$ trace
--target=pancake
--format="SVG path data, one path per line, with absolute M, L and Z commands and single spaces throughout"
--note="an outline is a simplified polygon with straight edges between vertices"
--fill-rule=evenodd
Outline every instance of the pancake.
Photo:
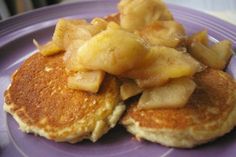
M 222 71 L 210 69 L 206 69 L 206 70 L 195 75 L 194 80 L 198 86 L 185 107 L 177 109 L 137 109 L 137 100 L 131 103 L 132 104 L 120 122 L 126 127 L 128 131 L 135 135 L 136 137 L 141 138 L 167 146 L 183 148 L 190 148 L 200 144 L 206 143 L 215 139 L 227 133 L 232 130 L 236 123 L 236 86 L 234 80 L 226 73 Z
M 96 141 L 111 128 L 115 126 L 121 115 L 125 109 L 125 106 L 121 103 L 119 95 L 119 83 L 115 77 L 107 74 L 98 93 L 94 94 L 88 92 L 71 89 L 67 87 L 67 79 L 68 75 L 63 64 L 63 54 L 56 55 L 48 57 L 44 57 L 40 54 L 36 53 L 24 62 L 12 77 L 12 82 L 5 94 L 5 100 L 4 109 L 11 114 L 18 123 L 21 130 L 27 133 L 33 133 L 58 142 L 66 141 L 72 143 L 74 143 L 84 139 L 89 139 L 94 142 Z

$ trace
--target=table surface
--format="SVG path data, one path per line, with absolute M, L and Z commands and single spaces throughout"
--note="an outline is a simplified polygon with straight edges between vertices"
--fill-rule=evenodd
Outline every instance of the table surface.
M 197 0 L 199 1 L 193 0 L 187 0 L 189 1 L 183 0 L 165 0 L 166 2 L 184 6 L 187 7 L 203 11 L 210 14 L 220 18 L 231 23 L 236 24 L 236 1 L 234 0 L 227 0 L 223 1 L 217 0 L 219 1 L 213 0 Z M 12 142 L 10 140 L 8 136 L 6 124 L 6 116 L 3 110 L 2 105 L 0 108 L 0 156 L 5 157 L 19 157 L 21 156 L 14 146 Z M 9 82 L 4 81 L 0 81 L 0 86 L 8 88 L 7 87 L 9 83 Z M 78 1 L 87 1 L 85 0 L 65 0 L 61 3 L 68 3 Z M 0 93 L 2 96 L 3 94 L 4 93 Z
M 183 0 L 163 0 L 166 1 L 168 3 L 170 3 L 183 6 L 201 11 L 210 14 L 228 22 L 235 24 L 236 24 L 236 1 L 234 0 L 195 0 L 187 0 L 189 1 Z
M 232 23 L 236 25 L 236 0 L 187 0 L 189 1 L 183 0 L 162 0 L 165 1 L 167 3 L 174 4 L 186 7 L 204 12 L 210 14 L 228 22 Z M 63 0 L 62 3 L 70 3 L 82 1 L 92 1 L 90 0 Z

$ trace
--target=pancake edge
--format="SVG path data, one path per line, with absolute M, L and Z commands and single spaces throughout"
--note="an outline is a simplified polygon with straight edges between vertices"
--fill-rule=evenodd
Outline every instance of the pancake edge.
M 192 148 L 198 145 L 202 144 L 207 143 L 216 139 L 217 138 L 222 136 L 228 133 L 235 127 L 236 123 L 235 118 L 236 120 L 236 91 L 234 91 L 233 99 L 234 97 L 234 99 L 232 104 L 234 105 L 233 109 L 230 113 L 225 121 L 221 122 L 222 123 L 221 127 L 220 127 L 213 131 L 210 131 L 206 129 L 204 130 L 195 130 L 191 127 L 187 129 L 183 130 L 164 129 L 160 129 L 150 128 L 141 127 L 137 121 L 130 117 L 126 119 L 121 121 L 121 123 L 125 128 L 126 126 L 127 131 L 134 135 L 137 139 L 143 139 L 169 147 L 184 148 Z
M 29 126 L 25 123 L 21 119 L 17 114 L 11 112 L 11 103 L 10 105 L 5 102 L 7 101 L 4 101 L 3 110 L 10 114 L 11 114 L 18 124 L 21 131 L 27 133 L 33 133 L 34 135 L 38 135 L 46 138 L 47 139 L 52 140 L 56 142 L 63 142 L 76 143 L 85 139 L 88 139 L 92 141 L 92 142 L 96 142 L 99 139 L 112 128 L 115 127 L 118 121 L 124 112 L 126 108 L 125 104 L 122 102 L 118 103 L 115 107 L 113 111 L 106 119 L 97 121 L 95 126 L 94 129 L 90 135 L 90 136 L 81 134 L 78 129 L 78 131 L 77 134 L 73 136 L 68 135 L 70 136 L 65 137 L 65 139 L 51 139 L 49 135 L 44 129 L 33 126 Z M 66 128 L 61 131 L 61 132 L 66 131 L 67 128 Z

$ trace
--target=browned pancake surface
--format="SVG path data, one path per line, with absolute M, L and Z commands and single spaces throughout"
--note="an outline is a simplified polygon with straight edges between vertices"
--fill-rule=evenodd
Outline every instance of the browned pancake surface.
M 18 115 L 23 122 L 30 126 L 34 126 L 46 130 L 49 134 L 50 138 L 59 138 L 56 136 L 65 136 L 78 132 L 78 126 L 84 131 L 84 134 L 88 134 L 92 131 L 97 120 L 104 119 L 111 114 L 114 107 L 118 104 L 119 98 L 119 85 L 117 81 L 114 77 L 107 75 L 98 93 L 94 94 L 77 90 L 73 90 L 67 87 L 67 74 L 63 63 L 62 54 L 48 57 L 44 57 L 38 53 L 27 59 L 13 76 L 12 84 L 5 94 L 5 101 L 8 106 L 10 106 L 10 112 Z M 55 132 L 68 127 L 72 127 L 62 135 Z M 78 120 L 81 124 L 73 126 Z
M 234 80 L 227 74 L 221 71 L 210 69 L 206 70 L 197 74 L 194 79 L 198 86 L 187 104 L 184 108 L 176 109 L 147 109 L 139 110 L 137 107 L 137 101 L 129 108 L 126 114 L 123 119 L 123 122 L 131 118 L 135 121 L 139 123 L 140 127 L 158 129 L 166 129 L 181 130 L 186 129 L 192 127 L 196 129 L 202 129 L 203 125 L 214 121 L 213 125 L 209 125 L 212 130 L 219 127 L 222 124 L 215 121 L 219 120 L 224 121 L 228 116 L 231 111 L 234 107 L 235 103 L 235 94 L 236 86 Z

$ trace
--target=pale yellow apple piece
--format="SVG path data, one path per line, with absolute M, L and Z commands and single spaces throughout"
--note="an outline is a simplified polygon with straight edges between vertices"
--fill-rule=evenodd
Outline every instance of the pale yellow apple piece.
M 92 25 L 97 27 L 94 28 L 99 29 L 97 31 L 101 32 L 99 31 L 104 30 L 105 30 L 107 26 L 108 22 L 102 18 L 94 18 L 91 22 Z
M 118 24 L 120 24 L 120 13 L 114 13 L 109 15 L 104 17 L 104 19 L 108 22 L 114 22 Z
M 81 20 L 77 19 L 78 20 L 68 19 L 59 19 L 56 25 L 53 35 L 52 40 L 59 46 L 63 49 L 65 50 L 68 46 L 70 41 L 74 38 L 75 38 L 76 34 L 76 30 L 79 25 L 86 25 L 87 23 L 85 20 Z M 87 36 L 83 37 L 86 38 Z
M 125 100 L 131 97 L 141 93 L 144 90 L 142 89 L 135 83 L 136 82 L 130 79 L 126 79 L 125 82 L 124 80 L 120 88 L 120 93 L 122 100 Z
M 211 51 L 212 50 L 218 55 L 219 59 L 224 61 L 224 63 L 221 68 L 222 69 L 224 69 L 226 65 L 229 61 L 229 60 L 232 55 L 232 43 L 228 40 L 224 40 L 222 41 L 221 41 L 217 43 L 210 47 Z
M 166 108 L 180 108 L 185 106 L 193 92 L 196 87 L 196 85 L 192 79 L 188 78 L 177 78 L 179 79 L 174 79 L 166 84 L 160 87 L 155 87 L 151 89 L 147 89 L 143 91 L 143 93 L 140 98 L 138 104 L 138 108 L 143 109 L 147 109 Z
M 157 20 L 163 21 L 168 20 L 166 21 L 170 20 L 174 20 L 174 18 L 172 14 L 168 8 L 166 7 L 162 13 L 159 19 Z
M 148 25 L 147 25 L 137 32 L 140 36 L 150 44 L 153 46 L 159 45 L 161 46 L 165 46 L 174 48 L 178 46 L 184 41 L 185 37 L 185 31 L 183 26 L 175 21 L 158 21 Z
M 136 30 L 141 28 L 147 24 L 149 24 L 156 21 L 160 19 L 165 20 L 172 20 L 173 18 L 171 14 L 166 6 L 163 2 L 162 0 L 121 0 L 119 4 L 118 3 L 118 7 L 120 14 L 120 21 L 121 27 L 126 29 L 130 31 Z
M 76 40 L 73 40 L 67 50 L 64 55 L 64 62 L 67 70 L 72 71 L 76 71 L 85 70 L 87 69 L 83 67 L 78 61 L 77 50 L 86 42 L 83 40 L 79 40 L 80 39 Z
M 192 43 L 198 42 L 206 46 L 208 46 L 208 33 L 205 29 L 204 31 L 202 31 L 195 33 L 189 37 L 188 36 L 187 42 L 187 46 L 191 46 Z
M 120 25 L 115 22 L 112 21 L 108 23 L 107 28 L 108 29 L 121 29 Z
M 79 71 L 81 72 L 77 72 L 76 75 L 68 77 L 68 86 L 69 88 L 81 90 L 90 92 L 94 93 L 98 92 L 100 86 L 104 78 L 105 74 L 105 72 L 101 71 Z
M 107 29 L 106 28 L 107 22 L 101 18 L 96 18 L 91 21 L 91 24 L 86 22 L 85 20 L 75 19 L 61 19 L 57 22 L 55 30 L 52 38 L 55 43 L 65 50 L 69 47 L 73 40 L 82 40 L 86 41 L 90 39 L 90 38 L 103 30 Z
M 230 42 L 226 41 L 224 41 L 216 44 L 209 48 L 202 44 L 198 42 L 194 43 L 192 43 L 190 51 L 191 55 L 204 64 L 212 68 L 217 69 L 224 69 L 226 64 L 228 63 L 229 59 L 232 54 L 232 48 Z
M 180 51 L 178 51 L 172 48 L 164 47 L 154 47 L 149 51 L 153 54 L 152 56 L 155 60 L 151 65 L 143 68 L 137 69 L 132 70 L 125 74 L 130 78 L 134 78 L 139 87 L 144 88 L 149 88 L 155 86 L 160 86 L 164 84 L 170 80 L 170 79 L 182 77 L 187 76 L 191 76 L 200 71 L 203 70 L 201 64 L 188 54 Z
M 63 51 L 63 49 L 62 49 L 56 45 L 53 41 L 49 41 L 49 42 L 43 45 L 39 45 L 39 44 L 34 38 L 33 42 L 34 44 L 42 55 L 44 56 L 48 56 L 53 55 L 55 54 Z
M 142 39 L 137 35 L 122 30 L 114 29 L 110 29 L 102 32 L 98 34 L 82 45 L 78 50 L 76 55 L 78 56 L 78 62 L 88 69 L 95 70 L 100 70 L 116 75 L 120 75 L 127 71 L 144 65 L 144 62 L 149 62 L 146 58 L 148 54 L 148 50 L 145 46 Z

